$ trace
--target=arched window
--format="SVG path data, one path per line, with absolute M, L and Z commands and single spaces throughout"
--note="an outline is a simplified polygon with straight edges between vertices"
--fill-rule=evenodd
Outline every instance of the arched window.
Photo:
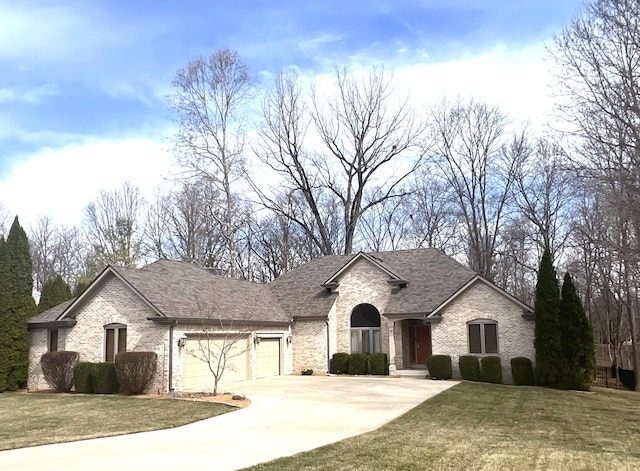
M 360 304 L 354 308 L 351 317 L 351 353 L 374 353 L 381 352 L 381 321 L 379 312 L 372 304 Z
M 115 357 L 118 353 L 126 351 L 127 335 L 127 329 L 126 325 L 120 324 L 109 324 L 104 327 L 105 331 L 105 347 L 104 351 L 105 362 L 115 362 Z

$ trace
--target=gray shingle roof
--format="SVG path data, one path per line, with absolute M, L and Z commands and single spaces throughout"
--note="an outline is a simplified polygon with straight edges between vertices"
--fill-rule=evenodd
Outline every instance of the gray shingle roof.
M 384 313 L 429 313 L 455 293 L 477 274 L 436 249 L 418 249 L 371 253 L 366 254 L 376 259 L 380 264 L 407 281 L 407 285 L 391 296 Z M 355 255 L 327 256 L 316 259 L 288 273 L 268 284 L 284 310 L 291 316 L 313 316 L 326 315 L 337 295 L 320 286 L 352 259 Z
M 205 269 L 193 264 L 167 260 L 160 260 L 140 269 L 114 268 L 124 278 L 147 300 L 166 317 L 187 319 L 192 318 L 199 319 L 206 318 L 239 321 L 264 321 L 287 322 L 291 320 L 278 305 L 266 285 L 248 281 L 226 278 L 214 275 Z
M 264 284 L 216 276 L 205 269 L 190 263 L 166 260 L 160 260 L 140 269 L 110 267 L 159 312 L 159 317 L 182 319 L 219 319 L 246 322 L 290 322 L 293 317 L 327 316 L 338 295 L 320 286 L 353 259 L 357 255 L 334 255 L 317 258 L 289 272 L 268 284 Z M 367 253 L 389 271 L 407 281 L 407 285 L 392 294 L 383 314 L 416 313 L 429 313 L 454 294 L 474 277 L 475 273 L 434 248 Z M 55 321 L 73 301 L 68 301 L 30 319 L 32 325 Z M 115 276 L 107 270 L 108 276 Z M 72 314 L 73 306 L 67 314 Z M 390 290 L 395 286 L 389 285 Z

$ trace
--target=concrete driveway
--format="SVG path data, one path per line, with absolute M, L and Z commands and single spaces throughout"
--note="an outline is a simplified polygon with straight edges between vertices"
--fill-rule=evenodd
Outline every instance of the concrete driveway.
M 6 451 L 0 452 L 0 470 L 52 470 L 161 470 L 196 469 L 233 470 L 308 450 L 375 429 L 456 383 L 409 378 L 363 377 L 280 376 L 272 378 L 238 383 L 225 388 L 246 395 L 253 403 L 247 408 L 185 426 L 165 430 Z

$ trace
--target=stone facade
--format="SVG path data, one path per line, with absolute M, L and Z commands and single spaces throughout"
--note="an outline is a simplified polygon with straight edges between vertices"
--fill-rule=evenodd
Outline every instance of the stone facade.
M 324 320 L 303 320 L 295 320 L 293 327 L 293 372 L 298 373 L 304 369 L 312 368 L 315 373 L 327 373 L 327 322 Z
M 523 317 L 523 308 L 482 281 L 478 280 L 448 305 L 441 313 L 442 318 L 441 322 L 432 324 L 432 353 L 451 355 L 454 377 L 459 377 L 458 357 L 469 354 L 467 322 L 478 320 L 489 320 L 497 323 L 498 343 L 498 354 L 501 358 L 503 373 L 503 381 L 508 383 L 512 382 L 510 367 L 510 359 L 517 356 L 525 356 L 535 361 L 534 338 L 534 321 Z

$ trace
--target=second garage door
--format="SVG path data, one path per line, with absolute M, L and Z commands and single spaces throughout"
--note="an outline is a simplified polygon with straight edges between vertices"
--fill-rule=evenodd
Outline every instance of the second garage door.
M 183 391 L 210 391 L 213 389 L 214 379 L 207 363 L 200 358 L 203 350 L 205 352 L 210 349 L 212 356 L 217 356 L 224 342 L 222 339 L 211 339 L 209 348 L 206 344 L 206 339 L 187 339 L 183 354 Z M 226 366 L 220 380 L 219 385 L 231 382 L 239 381 L 248 379 L 249 363 L 248 339 L 242 339 L 234 344 L 228 357 Z
M 271 376 L 276 376 L 280 374 L 280 338 L 261 338 L 260 342 L 256 347 L 256 378 L 261 378 Z

